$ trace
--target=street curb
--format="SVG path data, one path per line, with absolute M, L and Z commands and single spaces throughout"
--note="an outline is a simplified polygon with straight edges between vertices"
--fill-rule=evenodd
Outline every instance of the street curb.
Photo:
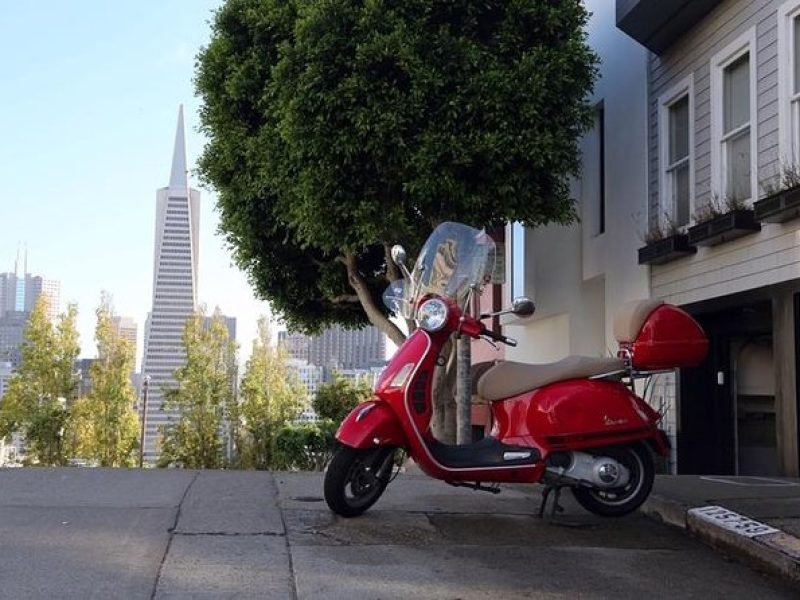
M 667 497 L 653 493 L 640 509 L 643 514 L 668 525 L 685 530 L 688 534 L 719 550 L 737 557 L 757 568 L 786 579 L 796 585 L 800 585 L 800 539 L 787 533 L 719 506 L 692 507 Z

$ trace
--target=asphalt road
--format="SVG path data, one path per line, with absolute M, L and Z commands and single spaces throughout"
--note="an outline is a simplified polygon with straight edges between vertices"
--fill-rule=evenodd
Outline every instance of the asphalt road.
M 677 531 L 639 515 L 611 521 L 593 517 L 568 500 L 566 513 L 554 524 L 533 517 L 539 501 L 533 492 L 510 489 L 497 496 L 455 488 L 418 476 L 400 475 L 371 512 L 357 519 L 336 519 L 321 501 L 321 474 L 113 470 L 72 468 L 0 470 L 0 598 L 112 598 L 141 599 L 228 598 L 423 599 L 621 598 L 799 598 L 800 592 L 724 557 Z

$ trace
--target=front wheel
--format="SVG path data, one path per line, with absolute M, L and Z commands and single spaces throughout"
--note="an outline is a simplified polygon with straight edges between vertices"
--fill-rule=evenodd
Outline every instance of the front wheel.
M 630 473 L 630 479 L 624 487 L 606 489 L 578 487 L 572 489 L 572 493 L 580 505 L 587 510 L 601 516 L 613 517 L 626 515 L 637 509 L 646 499 L 650 494 L 654 480 L 655 470 L 650 450 L 643 444 L 638 443 L 630 445 L 598 449 L 591 452 L 596 456 L 607 456 L 616 460 L 628 469 Z
M 326 502 L 332 511 L 343 517 L 355 517 L 366 511 L 379 499 L 389 482 L 393 469 L 395 448 L 379 448 L 357 449 L 341 445 L 334 455 L 327 469 L 324 482 L 324 494 Z

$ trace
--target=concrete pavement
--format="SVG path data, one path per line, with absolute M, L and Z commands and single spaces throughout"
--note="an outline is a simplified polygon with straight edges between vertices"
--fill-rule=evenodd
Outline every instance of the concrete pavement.
M 357 519 L 334 518 L 322 500 L 322 474 L 77 469 L 0 469 L 0 598 L 317 598 L 378 599 L 419 597 L 428 599 L 607 598 L 797 598 L 797 590 L 728 559 L 680 532 L 639 514 L 613 521 L 593 517 L 565 498 L 566 513 L 556 525 L 532 517 L 539 505 L 535 489 L 506 489 L 498 496 L 451 487 L 423 477 L 402 474 L 370 512 Z
M 739 476 L 682 476 L 658 476 L 652 494 L 642 509 L 644 513 L 684 530 L 727 554 L 738 557 L 759 569 L 763 569 L 794 582 L 800 587 L 800 479 Z

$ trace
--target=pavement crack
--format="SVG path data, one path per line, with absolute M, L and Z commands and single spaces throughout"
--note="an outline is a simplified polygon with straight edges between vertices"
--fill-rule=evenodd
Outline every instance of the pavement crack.
M 192 488 L 199 476 L 199 472 L 195 472 L 194 476 L 187 486 L 178 504 L 174 520 L 172 525 L 168 530 L 170 535 L 163 555 L 159 564 L 155 580 L 150 598 L 150 600 L 155 600 L 164 564 L 169 553 L 176 531 L 179 521 L 183 505 L 191 488 Z
M 199 532 L 173 531 L 174 535 L 177 535 L 191 537 L 214 536 L 225 537 L 285 537 L 287 532 L 272 532 L 268 531 L 260 532 L 223 532 L 219 531 Z
M 283 537 L 285 542 L 287 553 L 287 558 L 289 570 L 289 585 L 291 592 L 291 596 L 292 600 L 298 600 L 297 585 L 297 580 L 293 560 L 291 544 L 289 539 L 285 516 L 279 493 L 278 485 L 273 475 L 272 480 L 275 504 L 278 510 L 280 516 L 284 534 Z

